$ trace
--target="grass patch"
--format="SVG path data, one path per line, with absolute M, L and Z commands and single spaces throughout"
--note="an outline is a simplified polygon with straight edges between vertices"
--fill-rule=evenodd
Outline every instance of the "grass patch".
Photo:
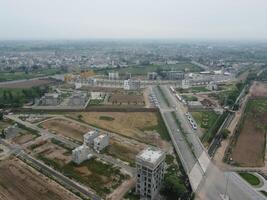
M 266 198 L 267 196 L 267 192 L 262 190 L 260 191 Z
M 256 186 L 260 184 L 260 179 L 256 176 L 250 173 L 242 172 L 238 174 L 240 175 L 240 176 L 250 184 L 254 186 Z
M 198 98 L 194 96 L 188 95 L 182 95 L 183 99 L 185 99 L 187 101 L 198 101 Z
M 95 158 L 93 158 L 84 162 L 79 165 L 74 164 L 76 163 L 71 162 L 63 166 L 62 166 L 57 162 L 53 160 L 47 158 L 41 155 L 38 155 L 38 159 L 42 160 L 46 164 L 52 167 L 66 176 L 72 179 L 74 179 L 83 184 L 88 186 L 94 190 L 95 190 L 98 195 L 104 197 L 108 194 L 114 189 L 118 187 L 123 181 L 129 178 L 129 176 L 122 174 L 118 168 L 106 163 L 99 161 Z M 82 167 L 88 170 L 88 173 L 79 171 Z
M 100 120 L 113 121 L 115 119 L 113 117 L 107 116 L 100 116 L 99 118 Z
M 156 126 L 146 127 L 141 130 L 144 131 L 154 131 L 154 130 L 158 132 L 163 140 L 170 141 L 171 139 L 166 126 L 160 113 L 157 113 L 157 124 Z

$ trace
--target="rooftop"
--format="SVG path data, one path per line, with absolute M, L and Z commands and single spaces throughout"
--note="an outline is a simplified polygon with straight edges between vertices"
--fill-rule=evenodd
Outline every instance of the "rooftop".
M 138 154 L 137 157 L 138 158 L 144 161 L 152 163 L 156 163 L 164 154 L 164 150 L 163 152 L 161 149 L 153 147 L 149 147 L 145 149 Z

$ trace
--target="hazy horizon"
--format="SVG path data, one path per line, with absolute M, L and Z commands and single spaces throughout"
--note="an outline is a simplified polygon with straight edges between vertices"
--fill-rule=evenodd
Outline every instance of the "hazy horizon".
M 121 39 L 143 40 L 141 39 L 160 40 L 245 40 L 267 41 L 267 14 L 266 9 L 267 5 L 267 1 L 263 0 L 238 0 L 234 1 L 230 0 L 204 0 L 200 1 L 190 0 L 185 1 L 173 0 L 137 0 L 133 1 L 127 0 L 112 0 L 108 1 L 100 0 L 78 0 L 74 1 L 54 0 L 38 0 L 40 1 L 28 0 L 19 1 L 13 0 L 0 0 L 0 40 L 75 40 L 108 39 L 112 40 Z

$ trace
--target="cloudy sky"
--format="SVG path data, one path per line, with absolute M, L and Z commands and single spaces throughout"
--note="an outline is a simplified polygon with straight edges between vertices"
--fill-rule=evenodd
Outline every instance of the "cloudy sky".
M 267 40 L 267 0 L 0 0 L 0 39 L 79 39 L 102 38 L 159 38 L 182 39 L 250 39 Z

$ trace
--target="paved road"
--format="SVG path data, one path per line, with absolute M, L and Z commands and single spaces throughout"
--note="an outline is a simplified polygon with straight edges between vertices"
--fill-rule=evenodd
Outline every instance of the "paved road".
M 220 196 L 225 193 L 226 189 L 226 185 L 228 185 L 227 189 L 227 193 L 231 200 L 245 200 L 254 199 L 261 200 L 265 199 L 263 195 L 259 193 L 254 189 L 250 186 L 234 172 L 224 172 L 219 169 L 212 163 L 210 159 L 205 152 L 201 143 L 199 139 L 194 136 L 190 131 L 191 130 L 184 129 L 190 132 L 186 136 L 191 143 L 193 147 L 194 151 L 192 152 L 186 143 L 181 134 L 176 134 L 173 130 L 177 128 L 168 113 L 163 111 L 163 117 L 170 134 L 174 146 L 178 154 L 189 177 L 193 191 L 196 186 L 196 199 L 211 200 L 222 200 Z M 153 90 L 159 100 L 160 106 L 160 110 L 168 110 L 169 108 L 164 101 L 164 98 L 160 96 L 160 93 L 156 87 Z M 166 86 L 160 86 L 165 96 L 171 104 L 176 102 L 173 102 L 174 98 L 171 97 L 171 94 Z M 181 121 L 182 119 L 183 113 L 181 113 L 179 109 L 177 115 Z M 199 167 L 197 166 L 201 166 L 201 170 L 205 173 L 198 174 Z M 196 162 L 192 169 L 191 168 L 194 161 Z M 199 182 L 199 175 L 201 175 L 201 181 Z M 202 159 L 205 154 L 206 159 Z M 197 180 L 196 184 L 193 180 Z

